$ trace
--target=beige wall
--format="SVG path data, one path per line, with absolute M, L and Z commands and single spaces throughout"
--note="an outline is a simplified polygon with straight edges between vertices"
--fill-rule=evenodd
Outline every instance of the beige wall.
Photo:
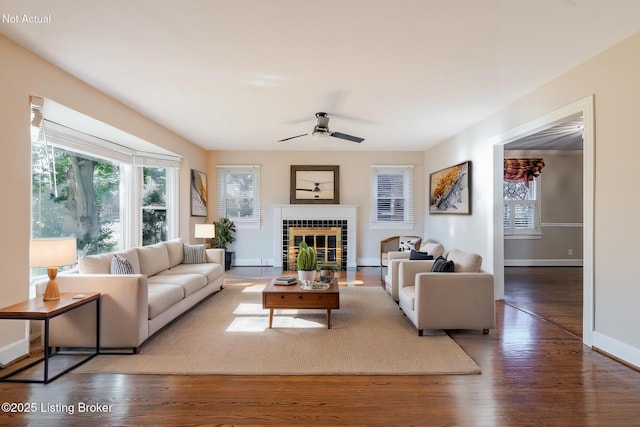
M 215 165 L 261 165 L 261 175 L 262 179 L 261 198 L 263 224 L 259 230 L 247 229 L 239 229 L 236 234 L 237 240 L 229 249 L 236 252 L 236 263 L 247 265 L 270 265 L 273 261 L 273 242 L 274 236 L 273 209 L 276 205 L 289 204 L 290 190 L 290 165 L 340 165 L 340 204 L 357 204 L 357 249 L 356 258 L 358 265 L 379 265 L 379 241 L 392 235 L 420 233 L 423 228 L 422 220 L 424 212 L 423 152 L 389 152 L 345 151 L 336 152 L 322 151 L 293 151 L 271 152 L 223 151 L 210 153 L 209 164 L 209 180 L 212 185 L 212 193 L 216 174 Z M 417 223 L 413 229 L 372 229 L 369 224 L 370 194 L 370 165 L 414 165 L 414 192 Z M 218 217 L 214 206 L 209 211 L 209 222 Z
M 184 157 L 180 180 L 180 235 L 188 240 L 192 234 L 193 222 L 197 221 L 189 216 L 189 171 L 191 167 L 201 170 L 207 169 L 205 151 L 177 136 L 124 105 L 107 96 L 0 35 L 0 56 L 2 63 L 0 70 L 0 116 L 2 120 L 2 131 L 0 135 L 0 177 L 4 185 L 3 195 L 4 203 L 0 228 L 6 247 L 11 248 L 6 255 L 0 258 L 0 269 L 3 273 L 3 279 L 0 283 L 0 306 L 5 306 L 28 298 L 30 218 L 30 179 L 31 175 L 30 154 L 30 96 L 35 95 L 47 98 L 169 150 Z M 7 321 L 1 320 L 0 325 L 0 363 L 4 363 L 2 353 L 18 339 L 24 338 L 24 322 Z
M 593 274 L 594 318 L 593 345 L 640 367 L 640 334 L 636 331 L 640 320 L 640 287 L 635 269 L 624 266 L 634 266 L 637 261 L 637 242 L 640 238 L 640 231 L 636 217 L 640 207 L 640 199 L 634 195 L 633 184 L 637 175 L 636 168 L 629 166 L 628 160 L 640 158 L 640 147 L 638 143 L 637 120 L 640 115 L 640 85 L 637 80 L 640 73 L 640 32 L 628 39 L 529 94 L 511 105 L 425 153 L 425 169 L 426 173 L 466 160 L 474 161 L 473 186 L 474 215 L 468 217 L 427 215 L 425 219 L 425 233 L 440 239 L 446 247 L 459 246 L 465 249 L 477 251 L 485 258 L 485 267 L 492 268 L 494 254 L 492 217 L 501 204 L 492 192 L 492 169 L 502 167 L 493 164 L 491 139 L 593 94 L 595 103 L 595 195 L 593 240 L 595 253 Z
M 578 224 L 582 224 L 583 208 L 583 159 L 582 152 L 578 150 L 562 151 L 510 150 L 505 152 L 505 157 L 537 157 L 545 159 L 545 167 L 538 179 L 541 191 L 540 198 L 542 233 L 542 239 L 505 239 L 504 246 L 505 265 L 524 265 L 543 266 L 582 265 L 583 249 L 582 235 L 583 229 Z

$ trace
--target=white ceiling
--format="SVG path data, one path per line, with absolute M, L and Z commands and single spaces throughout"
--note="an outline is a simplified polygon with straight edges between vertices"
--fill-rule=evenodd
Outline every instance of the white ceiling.
M 314 149 L 423 150 L 463 130 L 548 81 L 640 30 L 640 0 L 308 0 L 123 0 L 101 1 L 0 0 L 1 14 L 50 16 L 51 24 L 0 24 L 0 32 L 74 75 L 206 149 L 263 150 Z M 361 144 L 330 138 L 301 137 L 282 144 L 277 140 L 312 131 L 318 110 L 333 114 L 329 129 L 366 138 Z

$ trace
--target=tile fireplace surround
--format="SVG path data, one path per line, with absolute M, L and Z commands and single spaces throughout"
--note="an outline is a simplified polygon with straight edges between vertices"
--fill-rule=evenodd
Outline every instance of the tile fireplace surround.
M 283 240 L 284 236 L 283 223 L 286 219 L 287 224 L 298 221 L 318 222 L 326 221 L 330 222 L 335 221 L 346 221 L 347 228 L 346 245 L 346 269 L 356 269 L 356 231 L 357 205 L 348 205 L 344 204 L 336 205 L 279 205 L 274 208 L 274 247 L 273 251 L 274 267 L 283 268 Z

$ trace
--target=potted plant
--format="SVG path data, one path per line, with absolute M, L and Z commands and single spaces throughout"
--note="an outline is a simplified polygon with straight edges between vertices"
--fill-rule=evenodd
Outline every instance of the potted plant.
M 319 265 L 320 275 L 321 278 L 326 277 L 330 277 L 331 281 L 335 276 L 335 272 L 339 269 L 337 265 L 333 264 L 324 264 L 324 263 Z
M 317 266 L 317 255 L 314 248 L 308 246 L 305 242 L 301 242 L 299 246 L 297 261 L 298 275 L 300 281 L 308 281 L 313 282 L 315 278 Z
M 215 237 L 212 238 L 212 243 L 214 248 L 220 248 L 225 250 L 225 270 L 230 270 L 233 252 L 227 251 L 228 246 L 235 241 L 235 236 L 232 234 L 236 232 L 235 224 L 228 218 L 224 217 L 212 223 L 215 225 Z

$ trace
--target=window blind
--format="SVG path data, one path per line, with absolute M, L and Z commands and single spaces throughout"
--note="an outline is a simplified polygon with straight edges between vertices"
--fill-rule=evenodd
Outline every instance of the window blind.
M 130 164 L 138 166 L 176 168 L 180 168 L 180 157 L 163 154 L 140 152 L 113 142 L 96 137 L 85 133 L 59 124 L 46 119 L 44 119 L 42 125 L 42 130 L 39 134 L 38 143 L 45 143 L 63 149 L 92 157 L 97 157 L 116 162 Z
M 260 166 L 252 165 L 219 165 L 217 168 L 217 188 L 218 192 L 217 205 L 217 209 L 219 218 L 226 217 L 238 223 L 248 223 L 259 224 L 261 217 L 260 188 L 261 184 L 261 179 Z
M 406 166 L 371 166 L 371 223 L 382 225 L 386 224 L 395 225 L 408 225 L 413 226 L 414 222 L 413 171 L 413 166 Z

